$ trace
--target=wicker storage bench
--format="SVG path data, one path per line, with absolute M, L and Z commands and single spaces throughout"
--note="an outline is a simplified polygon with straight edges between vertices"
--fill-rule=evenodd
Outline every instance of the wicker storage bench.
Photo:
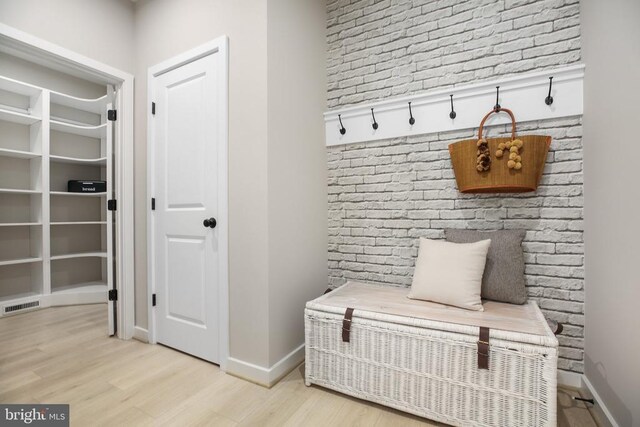
M 485 312 L 470 311 L 438 304 L 407 299 L 408 289 L 351 282 L 306 304 L 305 315 L 306 353 L 306 385 L 314 384 L 430 419 L 453 425 L 466 426 L 556 426 L 556 392 L 557 340 L 534 301 L 521 306 L 484 301 Z M 481 369 L 479 353 L 486 350 L 479 338 L 481 328 L 486 333 L 488 328 L 488 369 Z M 348 308 L 352 308 L 351 321 L 344 319 Z

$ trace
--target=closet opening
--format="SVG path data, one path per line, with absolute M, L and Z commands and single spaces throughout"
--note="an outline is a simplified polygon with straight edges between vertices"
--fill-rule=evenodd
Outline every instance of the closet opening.
M 122 236 L 133 218 L 127 218 L 128 209 L 115 210 L 132 195 L 122 177 L 127 170 L 127 151 L 123 142 L 131 137 L 132 110 L 124 98 L 131 97 L 131 77 L 122 72 L 120 76 L 111 75 L 115 70 L 5 26 L 0 26 L 0 318 L 43 308 L 83 304 L 104 304 L 108 317 L 105 333 L 127 339 L 133 335 L 132 267 L 133 261 L 124 258 L 133 251 Z

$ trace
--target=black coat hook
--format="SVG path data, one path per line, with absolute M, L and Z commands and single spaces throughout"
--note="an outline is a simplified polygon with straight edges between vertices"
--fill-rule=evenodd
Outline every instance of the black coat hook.
M 379 129 L 378 128 L 378 123 L 376 121 L 374 113 L 374 109 L 372 108 L 371 107 L 371 112 L 373 120 L 372 128 L 375 130 Z
M 346 131 L 346 129 L 343 125 L 341 119 L 341 115 L 339 114 L 338 116 L 340 124 L 340 128 L 339 131 L 341 135 L 345 135 Z
M 501 109 L 501 107 L 499 103 L 499 90 L 500 86 L 496 86 L 496 103 L 494 107 L 494 111 L 499 112 Z
M 412 115 L 411 104 L 411 102 L 408 102 L 409 107 L 409 111 L 410 115 L 409 122 L 410 125 L 414 125 L 415 124 L 415 120 Z
M 549 77 L 549 90 L 548 95 L 545 99 L 545 103 L 546 105 L 550 105 L 553 104 L 553 97 L 551 96 L 552 86 L 552 81 L 553 77 Z
M 453 94 L 451 94 L 450 97 L 451 107 L 451 111 L 449 115 L 449 116 L 451 119 L 455 119 L 456 117 L 456 112 L 454 111 L 453 98 Z

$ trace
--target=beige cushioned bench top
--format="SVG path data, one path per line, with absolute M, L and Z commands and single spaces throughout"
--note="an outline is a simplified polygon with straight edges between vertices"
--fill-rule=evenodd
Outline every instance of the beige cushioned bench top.
M 361 310 L 392 315 L 418 318 L 428 320 L 489 328 L 543 336 L 553 336 L 536 303 L 531 301 L 523 305 L 519 305 L 483 300 L 484 311 L 473 311 L 426 301 L 408 299 L 409 288 L 376 285 L 354 282 L 348 283 L 314 300 L 313 303 L 340 308 L 351 307 L 355 309 L 354 316 Z

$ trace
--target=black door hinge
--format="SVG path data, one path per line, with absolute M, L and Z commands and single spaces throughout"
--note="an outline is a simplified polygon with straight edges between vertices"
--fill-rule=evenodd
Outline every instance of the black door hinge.
M 116 121 L 117 117 L 117 111 L 115 110 L 108 110 L 107 115 L 107 119 L 110 121 Z
M 117 201 L 114 199 L 109 199 L 107 203 L 107 209 L 110 211 L 116 211 L 117 207 Z
M 156 110 L 156 106 L 155 102 L 152 102 L 151 111 L 153 116 L 154 114 L 155 116 Z
M 156 204 L 155 198 L 152 198 L 151 201 L 151 209 L 154 210 L 155 210 Z
M 156 294 L 152 294 L 152 306 L 154 306 L 155 308 L 156 304 Z
M 108 291 L 108 300 L 111 301 L 117 301 L 117 289 L 112 289 Z

